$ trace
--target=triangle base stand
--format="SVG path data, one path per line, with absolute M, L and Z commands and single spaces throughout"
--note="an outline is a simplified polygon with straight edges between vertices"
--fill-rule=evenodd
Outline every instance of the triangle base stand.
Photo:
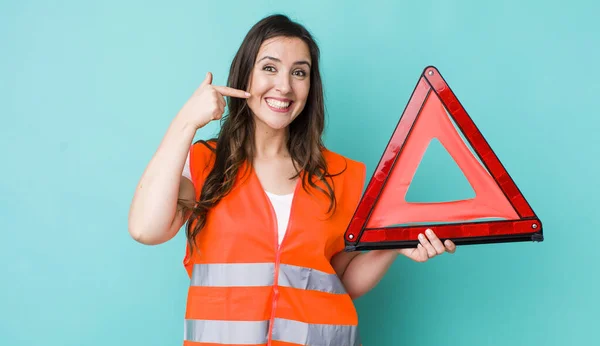
M 386 237 L 387 234 L 415 234 L 424 233 L 426 229 L 430 229 L 437 234 L 445 233 L 446 230 L 452 229 L 462 226 L 459 224 L 439 224 L 425 227 L 421 226 L 391 227 L 380 229 L 366 229 L 368 236 L 356 243 L 346 242 L 345 252 L 358 251 L 409 248 L 415 248 L 420 243 L 416 235 L 414 240 L 396 240 L 392 237 Z M 539 224 L 541 229 L 541 223 L 538 219 L 534 219 L 519 221 L 494 221 L 498 227 L 506 228 L 517 227 L 524 229 L 523 233 L 467 237 L 439 237 L 442 243 L 447 239 L 453 241 L 456 246 L 522 242 L 542 242 L 544 238 L 543 232 L 530 232 L 538 227 L 532 227 Z M 464 224 L 462 227 L 474 226 L 476 224 Z

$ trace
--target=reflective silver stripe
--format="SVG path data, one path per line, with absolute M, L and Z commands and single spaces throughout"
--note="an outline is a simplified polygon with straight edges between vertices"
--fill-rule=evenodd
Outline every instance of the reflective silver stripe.
M 289 287 L 308 290 L 313 290 L 337 294 L 344 294 L 346 291 L 342 283 L 336 274 L 329 274 L 315 269 L 285 264 L 281 264 L 279 272 L 278 283 L 281 286 Z
M 274 283 L 275 267 L 273 263 L 234 263 L 230 264 L 194 264 L 191 281 L 191 286 L 231 287 L 268 286 L 272 286 Z
M 261 345 L 267 343 L 267 338 L 269 321 L 227 321 L 205 320 L 194 320 L 186 319 L 184 326 L 184 338 L 186 341 L 210 343 L 227 344 Z
M 357 326 L 341 325 L 309 324 L 293 320 L 281 319 L 275 318 L 273 326 L 273 340 L 304 345 L 335 346 L 360 346 L 360 338 L 358 334 L 358 330 Z

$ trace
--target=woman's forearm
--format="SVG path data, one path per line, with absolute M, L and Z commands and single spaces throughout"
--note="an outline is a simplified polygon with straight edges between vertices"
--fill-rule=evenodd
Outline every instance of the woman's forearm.
M 352 259 L 348 265 L 342 277 L 342 281 L 349 295 L 354 299 L 363 295 L 375 287 L 380 281 L 398 256 L 398 252 L 394 250 L 375 250 L 362 253 Z

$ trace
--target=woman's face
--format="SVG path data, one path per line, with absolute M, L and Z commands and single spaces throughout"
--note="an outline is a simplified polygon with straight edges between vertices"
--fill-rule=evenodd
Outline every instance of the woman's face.
M 310 74 L 311 62 L 309 48 L 305 42 L 298 38 L 276 37 L 263 42 L 259 50 L 255 64 L 250 76 L 249 91 L 252 95 L 247 101 L 256 121 L 266 125 L 270 128 L 276 130 L 285 128 L 299 115 L 305 106 L 310 86 Z

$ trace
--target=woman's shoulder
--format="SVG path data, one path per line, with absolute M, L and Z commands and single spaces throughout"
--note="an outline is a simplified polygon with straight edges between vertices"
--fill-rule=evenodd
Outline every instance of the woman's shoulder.
M 217 141 L 216 139 L 210 139 L 206 140 L 204 139 L 203 139 L 195 141 L 192 145 L 192 148 L 196 150 L 201 152 L 214 153 L 215 149 L 216 149 Z
M 357 160 L 341 154 L 324 147 L 322 150 L 323 156 L 327 164 L 328 170 L 330 174 L 342 174 L 347 173 L 354 175 L 364 175 L 364 171 L 366 170 L 366 165 L 362 162 Z
M 341 154 L 324 148 L 323 155 L 327 163 L 327 171 L 334 181 L 337 179 L 336 186 L 341 186 L 344 192 L 340 195 L 344 201 L 345 205 L 350 206 L 350 209 L 354 208 L 358 203 L 366 182 L 366 166 L 364 163 Z
M 190 159 L 197 161 L 209 161 L 211 157 L 213 157 L 216 152 L 216 140 L 212 139 L 207 140 L 201 139 L 203 140 L 198 140 L 193 143 L 190 149 Z
M 205 176 L 208 171 L 210 167 L 214 163 L 216 144 L 216 140 L 212 139 L 208 140 L 197 140 L 191 145 L 190 150 L 188 156 L 189 164 L 191 175 L 193 179 Z

